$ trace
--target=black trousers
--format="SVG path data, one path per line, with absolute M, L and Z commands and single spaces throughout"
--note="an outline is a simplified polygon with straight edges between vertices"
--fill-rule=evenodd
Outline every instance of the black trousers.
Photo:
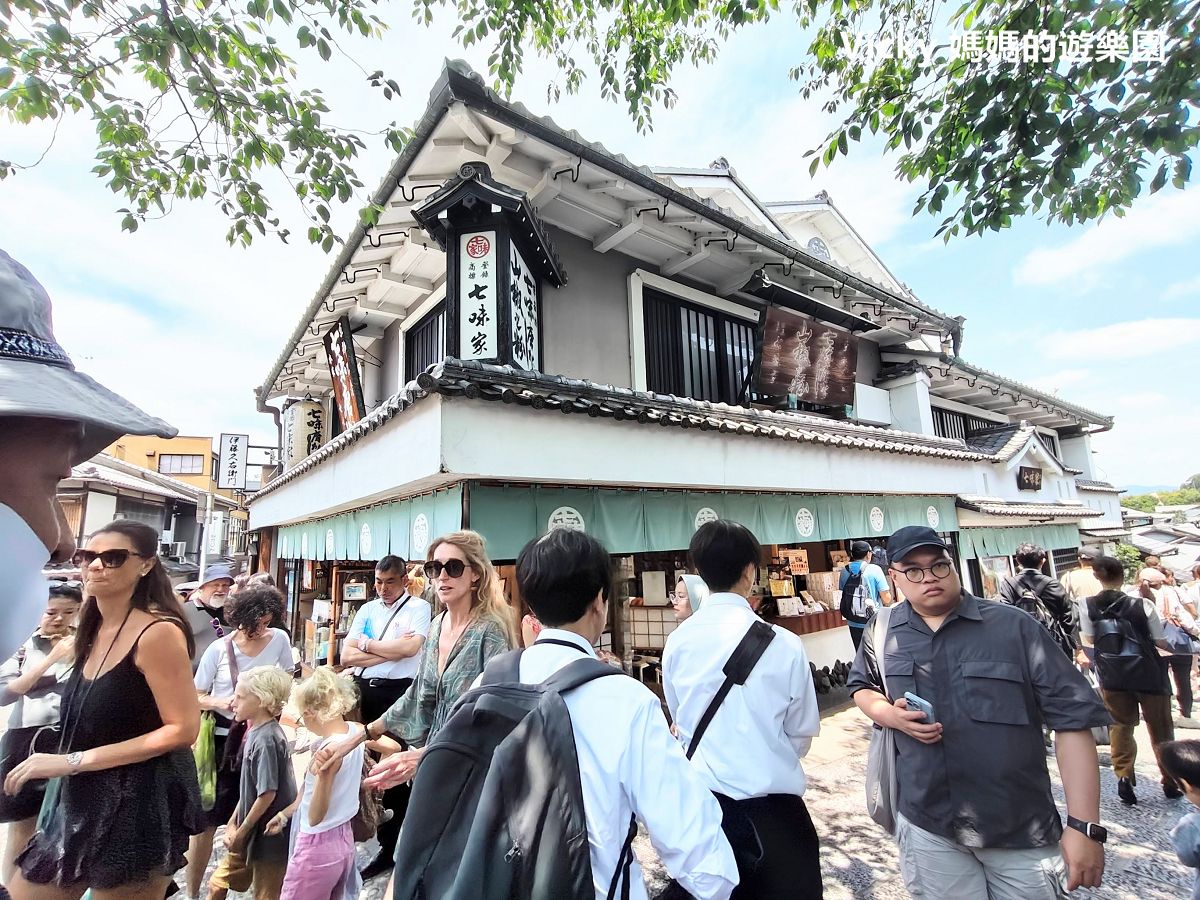
M 409 678 L 397 679 L 364 678 L 356 676 L 354 680 L 360 692 L 360 709 L 364 724 L 368 724 L 380 718 L 407 691 L 413 680 Z M 393 812 L 392 818 L 378 827 L 377 835 L 380 845 L 380 854 L 389 859 L 393 857 L 398 835 L 407 810 L 411 789 L 411 785 L 405 784 L 386 790 L 382 798 L 383 807 Z
M 1191 681 L 1191 672 L 1193 664 L 1193 655 L 1175 655 L 1168 657 L 1168 661 L 1175 685 L 1175 695 L 1182 717 L 1191 718 L 1193 703 L 1193 691 Z
M 824 896 L 819 857 L 819 839 L 803 799 L 797 795 L 777 794 L 737 801 L 716 793 L 723 812 L 722 827 L 733 849 L 738 865 L 740 882 L 731 895 L 734 900 L 819 900 Z
M 856 627 L 852 625 L 848 625 L 851 636 L 854 649 L 856 654 L 860 645 L 865 631 L 865 627 Z

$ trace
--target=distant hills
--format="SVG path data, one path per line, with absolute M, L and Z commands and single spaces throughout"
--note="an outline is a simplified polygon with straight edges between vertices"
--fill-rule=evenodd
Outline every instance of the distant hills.
M 1176 491 L 1179 485 L 1127 485 L 1123 486 L 1124 491 L 1129 495 L 1138 495 L 1162 492 Z

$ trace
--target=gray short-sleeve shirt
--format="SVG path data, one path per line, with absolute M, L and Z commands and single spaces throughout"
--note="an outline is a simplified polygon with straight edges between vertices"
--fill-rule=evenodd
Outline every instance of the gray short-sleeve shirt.
M 290 759 L 286 735 L 277 721 L 273 720 L 251 729 L 246 736 L 240 778 L 240 800 L 237 814 L 239 822 L 244 820 L 259 796 L 269 791 L 276 791 L 275 796 L 267 811 L 258 821 L 254 833 L 247 844 L 246 855 L 249 861 L 281 862 L 288 858 L 289 836 L 286 831 L 279 835 L 269 836 L 263 833 L 266 825 L 280 811 L 292 804 L 298 795 Z
M 893 607 L 884 649 L 889 696 L 895 700 L 908 690 L 929 701 L 943 729 L 943 741 L 929 746 L 896 732 L 900 812 L 916 826 L 973 848 L 1031 848 L 1051 845 L 1061 838 L 1061 822 L 1051 792 L 1041 725 L 1060 731 L 1083 730 L 1111 722 L 1101 699 L 1036 619 L 1016 607 L 964 594 L 959 606 L 934 633 L 907 602 Z M 865 689 L 880 691 L 873 624 L 868 624 L 848 681 L 850 693 Z

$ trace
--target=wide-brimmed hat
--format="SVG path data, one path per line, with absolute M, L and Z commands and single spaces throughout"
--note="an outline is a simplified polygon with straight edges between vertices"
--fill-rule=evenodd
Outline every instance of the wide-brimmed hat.
M 234 580 L 234 575 L 230 567 L 222 565 L 216 565 L 207 568 L 200 577 L 197 585 L 200 589 L 209 583 L 220 580 Z
M 76 369 L 53 335 L 50 297 L 42 286 L 24 266 L 0 249 L 0 417 L 27 417 L 62 419 L 80 422 L 85 428 L 76 463 L 84 461 L 126 434 L 174 437 L 178 429 L 146 413 Z

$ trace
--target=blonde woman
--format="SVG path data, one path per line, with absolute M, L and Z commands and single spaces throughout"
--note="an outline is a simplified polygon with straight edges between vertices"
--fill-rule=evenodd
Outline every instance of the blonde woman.
M 512 613 L 503 595 L 500 579 L 486 553 L 482 537 L 474 531 L 462 530 L 437 538 L 429 549 L 424 571 L 434 586 L 437 602 L 443 610 L 432 622 L 417 677 L 406 693 L 380 718 L 366 726 L 367 736 L 375 740 L 387 733 L 404 741 L 410 748 L 390 754 L 375 767 L 366 783 L 381 791 L 410 781 L 426 746 L 446 722 L 455 703 L 481 673 L 490 659 L 518 645 Z M 317 772 L 331 766 L 354 748 L 359 741 L 343 741 L 334 748 L 324 748 L 316 754 L 314 764 Z

